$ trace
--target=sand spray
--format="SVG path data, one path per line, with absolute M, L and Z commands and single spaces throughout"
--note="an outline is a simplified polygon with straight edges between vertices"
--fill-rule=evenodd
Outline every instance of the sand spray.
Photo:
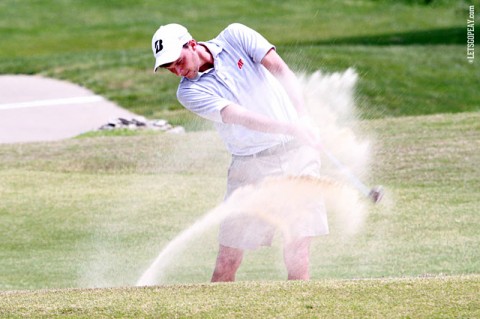
M 246 186 L 237 190 L 225 201 L 209 212 L 167 244 L 154 261 L 137 282 L 136 286 L 148 286 L 162 283 L 162 274 L 171 262 L 182 253 L 183 249 L 197 237 L 208 229 L 217 224 L 227 216 L 238 214 L 251 214 L 276 227 L 284 241 L 288 242 L 291 238 L 288 227 L 298 219 L 302 219 L 309 211 L 311 207 L 323 199 L 328 212 L 334 214 L 338 222 L 344 225 L 344 233 L 349 234 L 355 234 L 359 229 L 359 218 L 363 219 L 366 212 L 366 206 L 365 201 L 357 191 L 346 185 L 327 178 L 299 177 L 280 176 L 276 177 L 267 177 L 258 184 Z
M 298 218 L 320 200 L 324 201 L 330 223 L 338 225 L 338 230 L 348 238 L 360 232 L 367 216 L 369 204 L 362 194 L 324 157 L 322 157 L 322 178 L 300 177 L 270 177 L 255 185 L 246 186 L 235 191 L 228 199 L 206 214 L 167 244 L 137 282 L 137 286 L 162 284 L 162 275 L 170 263 L 184 251 L 192 241 L 206 231 L 217 225 L 228 215 L 243 213 L 252 214 L 276 226 L 285 241 L 290 239 L 287 226 Z M 322 139 L 322 144 L 354 174 L 363 180 L 368 181 L 371 149 L 371 137 L 363 134 L 358 126 L 358 115 L 355 105 L 354 92 L 357 76 L 354 70 L 349 69 L 341 73 L 324 74 L 319 71 L 309 75 L 305 74 L 298 74 L 306 105 Z

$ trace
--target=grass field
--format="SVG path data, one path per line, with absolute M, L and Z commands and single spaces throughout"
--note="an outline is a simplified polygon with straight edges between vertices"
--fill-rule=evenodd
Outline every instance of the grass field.
M 4 315 L 9 318 L 199 318 L 475 318 L 480 316 L 480 304 L 478 298 L 478 291 L 480 287 L 480 276 L 473 276 L 394 279 L 342 280 L 322 280 L 311 282 L 247 282 L 231 284 L 199 285 L 183 285 L 137 289 L 127 288 L 84 290 L 66 290 L 32 291 L 0 293 L 0 316 Z
M 163 117 L 190 129 L 186 135 L 174 135 L 154 133 L 112 136 L 93 134 L 59 142 L 0 145 L 0 318 L 182 317 L 307 318 L 369 317 L 384 318 L 472 318 L 480 316 L 478 293 L 480 282 L 480 242 L 478 204 L 480 200 L 480 90 L 480 71 L 477 61 L 470 65 L 466 58 L 465 26 L 470 3 L 480 8 L 478 1 L 434 1 L 429 6 L 420 1 L 212 1 L 200 4 L 194 1 L 21 1 L 7 0 L 0 2 L 0 74 L 20 73 L 50 76 L 77 82 L 133 111 L 152 118 Z M 150 37 L 160 23 L 177 21 L 186 24 L 198 39 L 209 39 L 230 22 L 239 21 L 262 31 L 296 71 L 341 71 L 353 66 L 359 74 L 356 101 L 362 115 L 361 125 L 376 142 L 373 173 L 368 182 L 385 185 L 387 194 L 382 206 L 370 207 L 363 231 L 352 237 L 345 236 L 333 219 L 331 235 L 315 240 L 312 250 L 312 282 L 284 282 L 285 274 L 281 263 L 280 242 L 275 242 L 273 248 L 248 253 L 235 284 L 208 284 L 217 252 L 216 226 L 210 227 L 170 261 L 161 287 L 131 288 L 163 246 L 222 200 L 229 158 L 215 132 L 180 108 L 174 94 L 178 80 L 166 74 L 153 76 Z

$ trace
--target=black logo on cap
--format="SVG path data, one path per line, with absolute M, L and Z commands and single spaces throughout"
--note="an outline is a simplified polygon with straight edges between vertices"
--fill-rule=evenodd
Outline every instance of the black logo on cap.
M 155 46 L 156 54 L 160 52 L 163 48 L 163 42 L 160 38 L 160 40 L 158 40 L 155 42 Z

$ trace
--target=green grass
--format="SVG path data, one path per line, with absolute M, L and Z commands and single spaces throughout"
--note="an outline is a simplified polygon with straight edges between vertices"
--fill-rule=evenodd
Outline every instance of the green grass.
M 480 276 L 460 276 L 458 277 L 438 277 L 426 278 L 366 280 L 324 280 L 312 282 L 258 282 L 227 284 L 169 286 L 150 288 L 124 288 L 93 290 L 60 290 L 0 293 L 0 316 L 7 318 L 185 318 L 431 318 L 474 318 L 480 316 L 480 303 L 478 299 Z
M 463 22 L 469 2 L 457 1 L 443 1 L 434 6 L 411 5 L 400 3 L 394 4 L 383 1 L 320 1 L 304 0 L 293 3 L 282 1 L 212 1 L 204 3 L 188 0 L 178 3 L 166 1 L 145 0 L 141 1 L 125 0 L 115 2 L 90 0 L 78 1 L 71 0 L 41 1 L 36 0 L 25 2 L 6 0 L 1 5 L 2 48 L 0 56 L 5 57 L 33 56 L 57 53 L 105 50 L 141 49 L 149 51 L 151 36 L 160 23 L 179 22 L 186 24 L 200 40 L 215 36 L 220 28 L 234 21 L 252 24 L 276 43 L 285 44 L 307 42 L 356 36 L 368 36 L 396 32 L 422 31 L 455 26 L 464 26 Z M 365 21 L 365 15 L 371 15 L 373 19 Z

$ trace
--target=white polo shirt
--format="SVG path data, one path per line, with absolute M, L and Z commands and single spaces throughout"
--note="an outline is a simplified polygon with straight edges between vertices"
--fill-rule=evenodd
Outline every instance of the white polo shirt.
M 214 68 L 199 74 L 196 79 L 182 78 L 177 93 L 178 100 L 184 107 L 202 117 L 214 121 L 215 125 L 229 152 L 235 155 L 250 155 L 292 139 L 290 136 L 258 132 L 239 125 L 227 124 L 223 123 L 220 112 L 223 108 L 233 103 L 237 104 L 249 110 L 283 122 L 294 122 L 298 119 L 298 115 L 286 92 L 278 80 L 261 64 L 261 60 L 274 46 L 257 32 L 243 25 L 236 23 L 230 25 L 213 40 L 201 43 L 208 48 L 214 58 Z

